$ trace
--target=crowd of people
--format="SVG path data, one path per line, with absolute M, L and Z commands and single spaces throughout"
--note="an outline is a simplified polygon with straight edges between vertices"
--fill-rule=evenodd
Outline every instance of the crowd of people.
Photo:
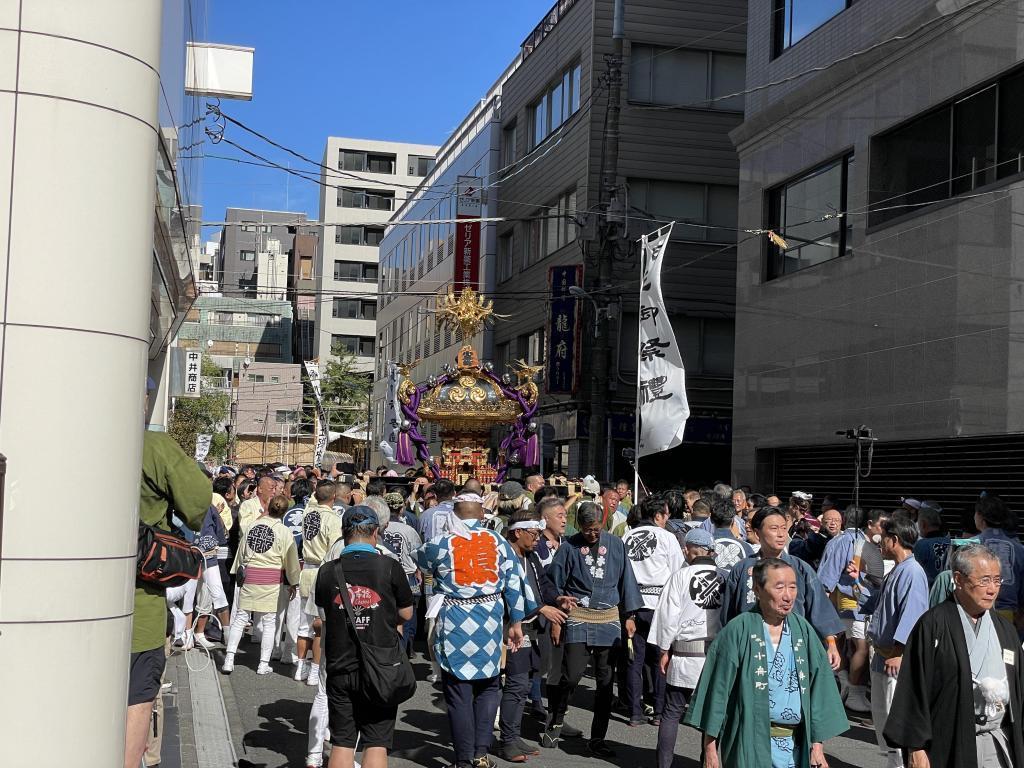
M 398 645 L 410 657 L 423 645 L 431 667 L 427 680 L 444 698 L 454 767 L 489 768 L 492 756 L 523 763 L 571 739 L 583 739 L 589 754 L 614 761 L 617 746 L 607 739 L 611 715 L 618 710 L 632 728 L 657 728 L 656 765 L 673 766 L 680 723 L 701 731 L 701 758 L 705 767 L 828 768 L 825 742 L 849 729 L 849 718 L 870 719 L 887 768 L 1024 766 L 1024 681 L 1019 664 L 1024 548 L 1016 536 L 1016 519 L 998 495 L 980 494 L 969 530 L 950 533 L 940 504 L 903 497 L 887 509 L 863 509 L 797 490 L 785 497 L 726 485 L 665 491 L 633 502 L 629 483 L 531 475 L 496 486 L 428 478 L 422 472 L 345 474 L 346 467 L 197 467 L 172 456 L 175 472 L 144 468 L 142 509 L 153 522 L 162 509 L 207 557 L 203 577 L 162 595 L 173 618 L 169 647 L 224 649 L 221 671 L 230 675 L 246 631 L 259 651 L 258 675 L 288 664 L 294 680 L 318 688 L 310 713 L 306 767 L 320 768 L 329 744 L 331 768 L 352 767 L 358 747 L 365 768 L 386 766 L 400 705 L 373 695 L 363 671 L 369 649 Z M 165 652 L 148 590 L 142 590 L 146 642 L 133 643 L 131 705 L 153 703 Z M 588 668 L 595 682 L 589 723 L 571 724 L 566 717 Z M 541 721 L 539 745 L 522 738 L 524 716 Z M 128 766 L 133 742 L 129 707 Z

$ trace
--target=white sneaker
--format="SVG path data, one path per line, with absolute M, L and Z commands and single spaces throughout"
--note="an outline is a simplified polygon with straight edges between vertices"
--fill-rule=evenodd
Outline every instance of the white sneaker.
M 311 664 L 309 669 L 308 676 L 306 679 L 306 684 L 310 686 L 319 686 L 319 680 L 320 674 L 319 669 L 319 665 L 315 664 Z
M 849 693 L 845 703 L 846 708 L 854 713 L 861 714 L 869 714 L 871 711 L 871 706 L 865 695 L 865 686 L 850 685 Z
M 204 633 L 197 633 L 194 634 L 194 642 L 206 650 L 211 650 L 217 648 L 217 644 L 207 639 Z
M 234 667 L 234 654 L 226 654 L 225 659 L 222 665 L 221 670 L 224 674 L 229 674 L 233 671 Z
M 308 672 L 307 666 L 305 661 L 300 661 L 296 666 L 295 671 L 293 675 L 293 679 L 300 682 L 305 679 Z
M 260 662 L 257 668 L 256 673 L 258 675 L 266 675 L 272 673 L 273 670 L 269 663 L 265 662 Z

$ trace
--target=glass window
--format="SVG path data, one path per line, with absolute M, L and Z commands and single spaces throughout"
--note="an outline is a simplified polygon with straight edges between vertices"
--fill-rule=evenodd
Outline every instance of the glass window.
M 497 278 L 498 282 L 503 282 L 509 279 L 513 276 L 514 268 L 514 230 L 502 235 L 498 238 L 497 261 Z
M 999 84 L 999 118 L 998 131 L 999 163 L 997 177 L 1003 178 L 1024 172 L 1024 132 L 1021 128 L 1020 116 L 1024 113 L 1024 71 L 1020 71 L 1003 79 Z
M 340 244 L 355 245 L 362 245 L 362 228 L 358 226 L 338 226 L 336 229 L 336 243 Z
M 516 161 L 516 141 L 517 137 L 516 124 L 514 122 L 504 128 L 502 134 L 502 166 L 507 167 Z
M 367 154 L 367 171 L 372 173 L 387 174 L 395 174 L 396 156 L 392 154 Z
M 435 158 L 427 156 L 408 155 L 408 176 L 424 177 L 428 175 L 435 165 Z
M 734 346 L 735 334 L 734 321 L 727 319 L 719 319 L 705 318 L 703 322 L 702 345 L 702 372 L 706 374 L 732 375 L 734 363 Z
M 580 108 L 580 87 L 581 65 L 577 64 L 563 72 L 559 79 L 550 85 L 547 89 L 530 108 L 532 133 L 531 137 L 531 147 L 536 146 L 561 125 Z
M 339 169 L 349 171 L 366 171 L 366 153 L 359 151 L 343 149 L 339 151 Z
M 263 383 L 265 380 L 265 376 L 261 374 L 251 374 L 247 376 L 251 382 L 258 383 Z
M 376 320 L 376 301 L 362 301 L 361 306 L 361 318 L 367 320 Z
M 364 227 L 364 245 L 373 246 L 379 246 L 383 239 L 385 232 L 385 228 L 381 227 Z
M 954 104 L 953 109 L 954 154 L 953 161 L 953 195 L 967 193 L 996 180 L 996 123 L 997 86 L 994 85 Z
M 631 55 L 628 88 L 629 99 L 638 102 L 693 108 L 706 108 L 742 112 L 744 101 L 742 94 L 724 100 L 719 97 L 743 91 L 745 80 L 745 59 L 743 55 L 700 50 L 672 49 L 639 44 L 631 46 Z
M 358 281 L 360 278 L 360 264 L 356 262 L 340 261 L 334 261 L 334 280 L 347 280 Z
M 355 300 L 339 298 L 333 298 L 333 317 L 338 318 L 359 319 L 361 310 L 359 301 Z
M 629 179 L 630 206 L 632 211 L 639 214 L 645 232 L 673 221 L 677 222 L 672 234 L 674 239 L 719 242 L 735 242 L 738 216 L 738 189 L 732 186 L 658 180 Z
M 936 111 L 875 139 L 872 143 L 869 200 L 871 208 L 869 223 L 873 226 L 906 214 L 918 208 L 950 197 L 951 112 L 948 107 Z
M 255 261 L 255 250 L 240 250 L 239 255 L 240 261 Z
M 341 207 L 380 210 L 393 210 L 395 191 L 374 189 L 370 190 L 357 188 L 341 187 L 338 190 L 338 205 Z
M 275 410 L 275 419 L 277 424 L 298 424 L 298 413 L 294 410 Z
M 774 0 L 774 48 L 777 55 L 812 32 L 827 21 L 852 5 L 857 0 Z
M 362 264 L 362 275 L 364 280 L 369 281 L 376 282 L 378 278 L 378 265 L 370 264 Z
M 795 180 L 769 192 L 769 226 L 788 244 L 785 249 L 773 244 L 769 244 L 768 279 L 772 279 L 810 267 L 838 257 L 846 252 L 847 229 L 841 218 L 819 219 L 826 215 L 846 210 L 847 171 L 851 156 L 816 169 Z

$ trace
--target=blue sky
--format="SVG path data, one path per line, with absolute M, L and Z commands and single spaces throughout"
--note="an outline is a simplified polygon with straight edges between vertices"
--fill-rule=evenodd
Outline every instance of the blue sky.
M 312 158 L 321 160 L 326 136 L 339 135 L 440 145 L 518 52 L 519 45 L 549 9 L 555 0 L 299 0 L 210 0 L 207 38 L 214 42 L 255 47 L 253 101 L 222 101 L 223 111 L 278 142 Z M 319 186 L 282 172 L 207 158 L 202 171 L 203 220 L 220 221 L 227 206 L 301 211 L 317 218 Z M 282 164 L 298 167 L 302 162 L 229 124 L 225 135 L 249 149 Z M 213 146 L 207 139 L 203 153 L 246 157 L 240 151 L 223 143 Z

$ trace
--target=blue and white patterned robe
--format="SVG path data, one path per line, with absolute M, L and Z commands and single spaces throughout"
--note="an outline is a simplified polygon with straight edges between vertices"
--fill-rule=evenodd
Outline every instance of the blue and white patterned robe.
M 433 577 L 433 594 L 443 593 L 447 598 L 439 614 L 434 643 L 435 658 L 442 669 L 461 680 L 488 679 L 499 675 L 503 633 L 503 618 L 507 607 L 510 623 L 520 622 L 533 607 L 527 595 L 519 560 L 506 540 L 476 520 L 465 520 L 466 535 L 447 533 L 428 542 L 417 552 L 420 569 Z M 458 602 L 476 598 L 479 602 Z

